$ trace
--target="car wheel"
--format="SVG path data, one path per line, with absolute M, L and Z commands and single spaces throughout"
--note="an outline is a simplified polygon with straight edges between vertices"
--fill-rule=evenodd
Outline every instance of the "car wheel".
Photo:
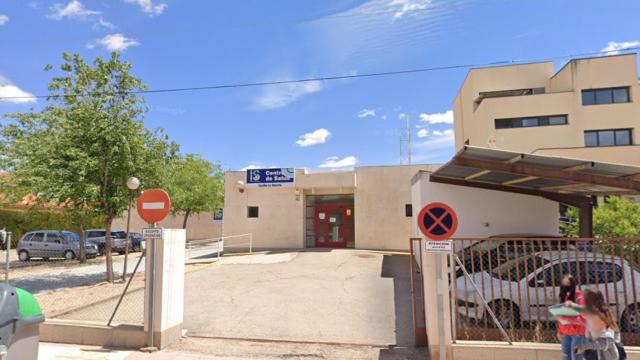
M 49 261 L 50 258 L 48 257 L 43 257 L 43 259 L 42 257 L 43 261 Z
M 120 255 L 124 255 L 125 253 L 125 251 L 123 250 L 119 250 L 118 253 Z
M 489 304 L 490 308 L 492 309 L 496 318 L 500 324 L 504 329 L 512 329 L 520 327 L 520 316 L 519 309 L 516 305 L 511 302 L 507 300 L 499 300 L 493 302 Z M 487 324 L 492 327 L 497 327 L 492 317 L 487 311 L 485 315 L 487 320 Z
M 72 260 L 76 257 L 72 250 L 67 250 L 64 254 L 65 261 L 66 260 Z
M 22 261 L 29 261 L 30 257 L 28 252 L 25 250 L 23 250 L 19 252 L 19 260 Z
M 623 332 L 640 333 L 640 306 L 637 304 L 631 305 L 622 313 L 620 324 L 621 324 L 621 329 Z

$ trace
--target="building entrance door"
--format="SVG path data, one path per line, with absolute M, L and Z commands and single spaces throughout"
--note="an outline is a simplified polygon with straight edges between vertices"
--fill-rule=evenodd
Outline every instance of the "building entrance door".
M 347 248 L 347 242 L 353 242 L 354 238 L 353 209 L 353 205 L 333 204 L 319 204 L 315 206 L 315 247 Z

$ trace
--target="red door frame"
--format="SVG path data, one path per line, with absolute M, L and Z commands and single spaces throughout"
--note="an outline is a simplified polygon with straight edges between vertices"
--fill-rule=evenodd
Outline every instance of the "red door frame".
M 318 204 L 314 206 L 315 222 L 315 226 L 314 230 L 315 234 L 315 247 L 324 248 L 322 247 L 335 248 L 346 248 L 349 241 L 353 241 L 354 234 L 352 230 L 353 218 L 353 204 Z M 339 233 L 343 234 L 344 241 L 338 242 L 332 242 L 329 240 L 331 224 L 328 218 L 330 212 L 336 210 L 342 214 L 342 222 L 339 226 Z M 318 242 L 318 238 L 320 226 L 319 221 L 319 212 L 323 212 L 326 214 L 327 218 L 324 225 L 325 229 L 325 241 L 321 244 Z M 350 211 L 350 215 L 346 215 L 348 211 Z

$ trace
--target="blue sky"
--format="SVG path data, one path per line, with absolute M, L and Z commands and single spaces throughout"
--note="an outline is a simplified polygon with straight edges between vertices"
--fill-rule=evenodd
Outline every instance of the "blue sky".
M 118 50 L 135 65 L 133 72 L 147 83 L 150 89 L 227 84 L 364 73 L 459 64 L 478 64 L 504 60 L 536 59 L 602 50 L 608 47 L 640 46 L 639 1 L 479 0 L 261 0 L 213 1 L 143 0 L 1 0 L 0 5 L 0 96 L 45 94 L 50 74 L 42 71 L 45 64 L 60 65 L 62 51 L 81 53 L 86 59 L 108 55 L 110 50 Z M 458 69 L 406 75 L 235 89 L 146 95 L 150 110 L 145 119 L 148 128 L 162 127 L 181 145 L 182 152 L 198 153 L 228 169 L 277 166 L 323 169 L 400 163 L 400 139 L 407 117 L 411 120 L 414 162 L 429 163 L 445 162 L 453 153 L 451 103 L 468 69 Z M 0 114 L 41 108 L 45 100 L 0 101 Z

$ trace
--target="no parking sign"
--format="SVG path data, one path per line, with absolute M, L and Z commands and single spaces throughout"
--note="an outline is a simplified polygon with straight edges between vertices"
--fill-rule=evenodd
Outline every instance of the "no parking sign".
M 439 202 L 433 202 L 423 207 L 418 216 L 418 226 L 425 237 L 432 241 L 426 241 L 426 251 L 431 252 L 444 252 L 448 253 L 452 251 L 452 245 L 450 241 L 443 241 L 450 239 L 456 232 L 458 224 L 458 219 L 456 213 L 449 205 Z

